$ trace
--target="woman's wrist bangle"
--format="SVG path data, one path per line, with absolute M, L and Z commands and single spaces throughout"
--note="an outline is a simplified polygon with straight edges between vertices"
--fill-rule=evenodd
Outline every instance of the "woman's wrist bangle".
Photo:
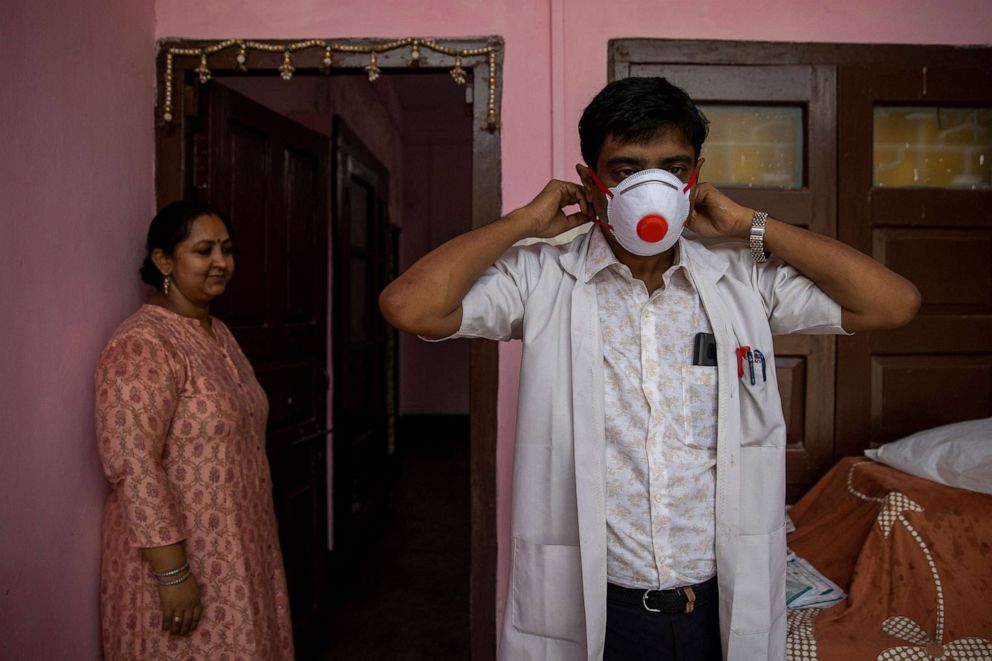
M 163 572 L 157 572 L 152 569 L 152 574 L 158 578 L 168 577 L 177 575 L 182 573 L 190 568 L 188 561 L 182 565 L 174 569 Z
M 187 568 L 187 571 L 183 574 L 177 578 L 166 581 L 158 580 L 158 586 L 170 586 L 177 585 L 187 580 L 192 575 L 192 571 Z

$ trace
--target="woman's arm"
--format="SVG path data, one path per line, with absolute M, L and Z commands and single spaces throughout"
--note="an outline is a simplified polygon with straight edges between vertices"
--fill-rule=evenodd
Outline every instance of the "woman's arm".
M 175 414 L 179 394 L 176 380 L 168 363 L 165 346 L 150 334 L 134 331 L 114 339 L 101 356 L 95 375 L 96 399 L 95 419 L 99 454 L 107 477 L 124 506 L 128 542 L 139 548 L 151 572 L 166 576 L 156 576 L 163 614 L 162 627 L 177 634 L 186 634 L 194 628 L 199 618 L 199 585 L 188 568 L 175 572 L 186 564 L 183 517 L 162 463 L 162 457 L 168 432 Z

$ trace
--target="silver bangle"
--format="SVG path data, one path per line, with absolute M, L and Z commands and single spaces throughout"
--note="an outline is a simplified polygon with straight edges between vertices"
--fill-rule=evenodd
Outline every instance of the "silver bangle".
M 152 571 L 153 575 L 160 578 L 163 577 L 168 577 L 177 575 L 190 568 L 188 561 L 181 566 L 171 570 L 163 572 L 158 572 Z
M 192 574 L 192 570 L 188 570 L 178 578 L 169 581 L 165 581 L 159 580 L 158 583 L 159 586 L 170 586 L 177 585 L 187 580 Z
M 749 238 L 749 245 L 752 258 L 754 263 L 763 263 L 767 261 L 767 257 L 764 246 L 765 225 L 768 215 L 765 211 L 755 211 L 752 219 L 752 223 Z

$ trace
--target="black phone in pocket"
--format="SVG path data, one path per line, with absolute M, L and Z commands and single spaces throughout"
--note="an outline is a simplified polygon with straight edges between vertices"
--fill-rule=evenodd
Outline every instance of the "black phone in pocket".
M 717 347 L 714 334 L 701 332 L 696 334 L 694 342 L 693 361 L 693 366 L 717 366 Z

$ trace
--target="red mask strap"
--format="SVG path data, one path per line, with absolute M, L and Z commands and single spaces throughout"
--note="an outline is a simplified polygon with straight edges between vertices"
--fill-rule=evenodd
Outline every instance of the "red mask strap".
M 613 194 L 601 181 L 591 167 L 587 169 L 594 183 L 608 198 L 612 198 Z M 605 222 L 593 216 L 590 216 L 590 221 L 594 224 L 598 225 L 609 231 L 613 231 L 613 227 L 607 222 Z
M 589 219 L 593 224 L 598 225 L 609 231 L 614 231 L 612 225 L 607 222 L 602 221 L 595 217 L 589 216 Z
M 683 193 L 687 192 L 696 184 L 699 172 L 699 165 L 697 165 L 693 172 L 692 176 L 688 182 L 685 185 L 683 189 Z
M 589 173 L 596 186 L 609 198 L 613 198 L 613 193 L 604 185 L 593 170 L 592 168 L 588 168 Z

